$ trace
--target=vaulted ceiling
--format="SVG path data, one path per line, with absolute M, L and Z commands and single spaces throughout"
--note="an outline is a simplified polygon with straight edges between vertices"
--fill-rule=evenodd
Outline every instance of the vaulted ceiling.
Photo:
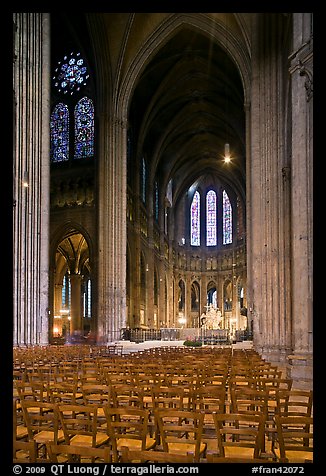
M 146 156 L 152 177 L 157 176 L 162 186 L 166 186 L 170 178 L 173 178 L 174 197 L 176 201 L 186 192 L 188 188 L 202 177 L 211 177 L 234 190 L 236 194 L 245 198 L 245 120 L 243 87 L 239 72 L 227 51 L 227 37 L 223 40 L 224 46 L 220 45 L 209 35 L 191 25 L 183 24 L 169 40 L 159 48 L 144 68 L 138 78 L 129 101 L 128 122 L 133 131 L 134 158 L 139 161 L 142 155 Z M 166 14 L 146 14 L 110 13 L 96 14 L 100 19 L 100 24 L 103 29 L 100 35 L 101 43 L 92 44 L 92 35 L 89 30 L 89 14 L 78 13 L 70 14 L 57 13 L 52 15 L 53 31 L 58 31 L 57 40 L 52 46 L 53 62 L 65 51 L 77 44 L 86 56 L 90 67 L 95 73 L 92 77 L 93 90 L 96 91 L 96 76 L 100 78 L 100 71 L 95 68 L 100 59 L 108 69 L 112 83 L 104 87 L 113 88 L 118 86 L 119 78 L 129 70 L 126 64 L 130 64 L 145 40 Z M 236 34 L 245 36 L 244 22 L 247 17 L 235 19 L 237 14 L 227 14 L 237 29 Z M 225 143 L 229 143 L 232 160 L 229 165 L 223 161 Z M 222 14 L 206 14 L 223 24 Z
M 165 45 L 148 65 L 140 77 L 132 99 L 129 119 L 132 125 L 134 135 L 137 139 L 137 154 L 144 154 L 151 163 L 156 176 L 161 178 L 166 184 L 172 177 L 174 186 L 174 196 L 178 199 L 199 177 L 207 175 L 218 176 L 221 182 L 229 185 L 243 195 L 245 188 L 245 127 L 243 90 L 239 74 L 234 64 L 224 51 L 207 37 L 191 29 L 185 28 L 179 32 Z M 226 164 L 223 159 L 225 143 L 229 143 L 233 162 Z

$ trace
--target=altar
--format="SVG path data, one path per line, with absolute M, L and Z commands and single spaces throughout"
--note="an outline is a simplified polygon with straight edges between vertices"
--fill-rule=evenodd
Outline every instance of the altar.
M 207 309 L 206 313 L 202 313 L 201 318 L 201 323 L 202 327 L 206 329 L 213 330 L 223 329 L 222 322 L 222 314 L 218 307 L 216 308 L 211 304 L 207 306 L 206 305 Z

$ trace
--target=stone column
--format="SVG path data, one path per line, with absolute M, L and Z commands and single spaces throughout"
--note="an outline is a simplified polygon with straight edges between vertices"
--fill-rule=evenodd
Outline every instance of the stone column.
M 184 313 L 185 311 L 184 317 L 185 317 L 187 321 L 185 327 L 192 327 L 191 310 L 191 276 L 187 273 L 186 272 L 185 279 L 185 302 Z
M 203 273 L 201 277 L 200 290 L 200 316 L 207 311 L 207 283 L 208 279 L 206 274 Z
M 13 316 L 13 345 L 48 344 L 49 290 L 49 179 L 50 145 L 49 141 L 50 93 L 50 19 L 48 13 L 13 13 L 14 37 L 14 54 L 13 77 L 14 103 L 14 193 L 13 238 L 14 245 L 13 288 L 14 303 Z
M 82 276 L 79 274 L 70 274 L 71 294 L 71 305 L 70 314 L 71 318 L 70 323 L 70 332 L 73 333 L 76 331 L 83 331 L 82 324 L 82 295 L 81 290 Z
M 99 118 L 99 153 L 98 184 L 99 188 L 98 197 L 99 208 L 98 227 L 99 238 L 98 275 L 98 339 L 104 343 L 116 342 L 120 337 L 120 329 L 126 326 L 126 199 L 126 120 L 117 117 L 112 111 L 102 111 Z
M 53 314 L 56 315 L 60 315 L 60 311 L 62 308 L 62 291 L 63 285 L 61 284 L 55 284 L 54 287 L 54 305 Z
M 291 76 L 292 104 L 292 156 L 291 173 L 292 227 L 291 231 L 292 245 L 292 337 L 293 353 L 290 357 L 290 376 L 302 380 L 312 380 L 312 352 L 313 348 L 312 331 L 313 312 L 312 299 L 313 275 L 313 250 L 312 246 L 313 240 L 313 124 L 313 54 L 312 13 L 293 13 L 293 46 L 294 50 L 290 58 L 291 62 L 290 70 Z
M 290 269 L 289 236 L 285 233 L 290 219 L 289 210 L 283 205 L 289 202 L 289 197 L 283 185 L 283 170 L 286 163 L 285 140 L 289 132 L 285 122 L 286 106 L 285 96 L 287 51 L 286 47 L 291 42 L 285 37 L 287 19 L 283 14 L 256 14 L 253 21 L 252 62 L 251 132 L 250 175 L 249 179 L 248 200 L 250 221 L 249 225 L 248 254 L 248 291 L 254 326 L 254 347 L 267 359 L 273 361 L 283 360 L 290 351 L 290 337 L 287 325 L 291 317 L 290 312 L 289 290 L 291 286 L 288 270 Z

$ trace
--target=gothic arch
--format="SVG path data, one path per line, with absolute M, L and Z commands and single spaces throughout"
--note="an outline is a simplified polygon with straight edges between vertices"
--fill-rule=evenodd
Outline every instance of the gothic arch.
M 117 106 L 117 115 L 122 118 L 126 118 L 129 104 L 132 92 L 136 85 L 142 71 L 164 44 L 183 28 L 188 27 L 198 30 L 220 44 L 231 57 L 238 68 L 243 85 L 245 104 L 250 99 L 250 56 L 245 44 L 242 40 L 232 33 L 224 23 L 216 21 L 203 14 L 180 13 L 167 18 L 159 26 L 147 39 L 143 47 L 133 59 L 124 77 L 120 91 Z

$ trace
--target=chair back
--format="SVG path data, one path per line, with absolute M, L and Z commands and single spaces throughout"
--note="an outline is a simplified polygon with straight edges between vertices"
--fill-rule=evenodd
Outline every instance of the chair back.
M 106 417 L 107 429 L 110 443 L 112 447 L 114 461 L 117 462 L 119 459 L 120 446 L 137 446 L 137 449 L 146 450 L 149 440 L 148 436 L 149 430 L 149 411 L 142 408 L 131 406 L 109 407 L 105 405 L 104 409 Z M 150 440 L 149 447 L 154 447 L 157 442 L 153 439 Z
M 96 442 L 97 428 L 97 405 L 83 405 L 63 404 L 59 404 L 58 409 L 61 425 L 64 433 L 65 443 L 70 445 L 78 436 L 80 441 L 89 442 L 89 446 L 93 447 L 97 446 Z
M 274 450 L 280 462 L 297 463 L 312 463 L 313 459 L 313 433 L 312 429 L 313 423 L 313 418 L 304 416 L 287 416 L 276 414 L 275 418 L 277 433 L 277 440 Z
M 252 458 L 259 458 L 264 450 L 264 435 L 266 416 L 262 413 L 259 415 L 250 414 L 228 413 L 223 414 L 215 413 L 213 415 L 215 426 L 219 455 L 223 457 Z
M 62 458 L 63 454 L 66 458 L 68 463 L 96 463 L 100 462 L 109 463 L 111 462 L 111 456 L 109 447 L 98 448 L 76 445 L 72 445 L 60 444 L 58 445 L 50 443 L 47 443 L 47 452 L 50 462 L 55 463 L 60 463 L 59 454 Z
M 189 452 L 193 453 L 195 461 L 199 463 L 200 457 L 204 454 L 207 445 L 202 440 L 204 417 L 204 413 L 197 411 L 189 411 L 174 409 L 154 409 L 155 420 L 158 428 L 162 446 L 164 451 L 173 453 L 186 455 Z

